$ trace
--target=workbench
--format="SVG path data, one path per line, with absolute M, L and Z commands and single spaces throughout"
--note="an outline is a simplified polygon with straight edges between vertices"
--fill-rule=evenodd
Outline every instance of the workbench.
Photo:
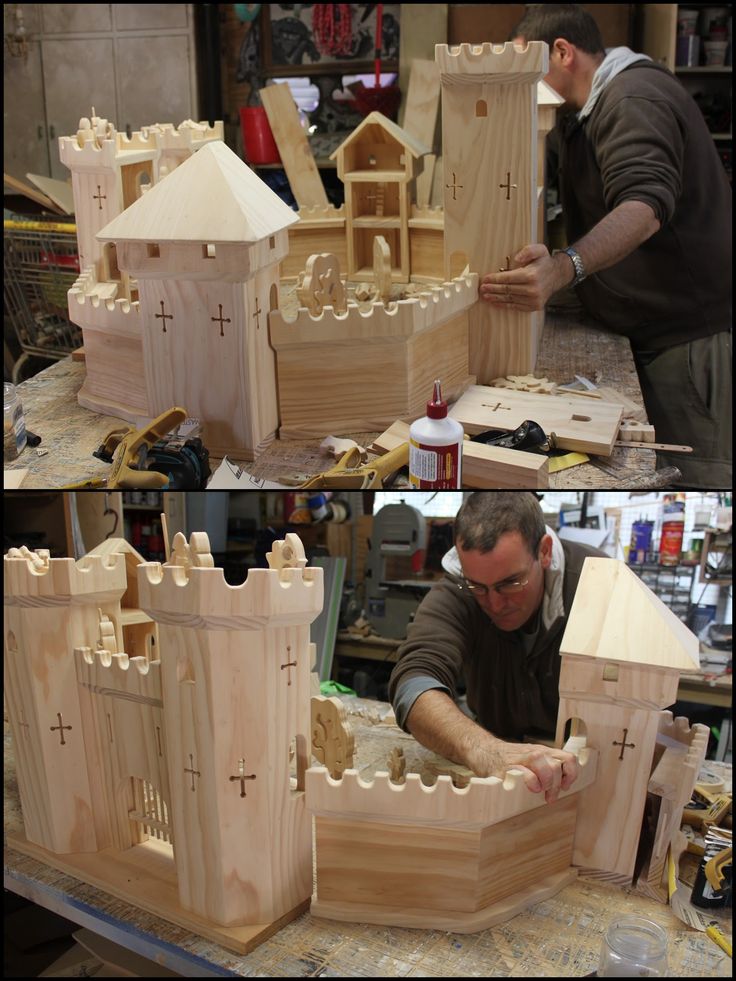
M 121 420 L 80 407 L 76 398 L 84 378 L 84 364 L 68 357 L 50 366 L 19 386 L 27 428 L 43 438 L 38 450 L 26 448 L 18 459 L 6 465 L 9 470 L 28 469 L 22 488 L 53 489 L 93 477 L 105 477 L 111 467 L 91 456 L 110 431 L 121 426 Z M 641 406 L 642 399 L 632 355 L 627 339 L 603 332 L 578 313 L 548 311 L 536 373 L 558 383 L 570 382 L 578 374 L 614 388 Z M 550 489 L 657 489 L 669 487 L 680 473 L 671 468 L 655 472 L 655 451 L 647 449 L 616 447 L 610 458 L 591 457 L 590 462 L 550 475 Z M 284 478 L 292 483 L 328 469 L 332 462 L 318 451 L 321 439 L 287 441 L 275 440 L 255 462 L 245 464 L 245 469 L 259 480 L 279 481 Z M 324 435 L 349 436 L 365 447 L 380 433 L 332 433 L 326 430 Z M 221 460 L 211 459 L 213 472 Z M 325 385 L 325 398 L 329 398 L 329 387 Z
M 453 934 L 441 931 L 385 927 L 329 921 L 304 913 L 248 955 L 239 955 L 134 907 L 16 851 L 5 848 L 5 884 L 6 888 L 184 976 L 301 977 L 366 977 L 585 976 L 596 970 L 602 934 L 613 919 L 630 912 L 648 917 L 665 928 L 669 936 L 669 976 L 698 977 L 731 977 L 731 960 L 704 934 L 685 927 L 665 906 L 632 892 L 584 878 L 573 882 L 553 898 L 540 903 L 507 922 L 475 934 Z M 436 773 L 454 765 L 429 752 L 396 727 L 387 703 L 342 696 L 355 737 L 355 766 L 367 780 L 379 769 L 386 769 L 389 752 L 398 744 L 404 751 L 408 771 Z M 12 741 L 5 725 L 5 834 L 18 830 L 21 821 Z M 730 911 L 714 911 L 723 931 L 730 936 Z M 709 764 L 721 767 L 730 785 L 731 769 L 727 764 Z

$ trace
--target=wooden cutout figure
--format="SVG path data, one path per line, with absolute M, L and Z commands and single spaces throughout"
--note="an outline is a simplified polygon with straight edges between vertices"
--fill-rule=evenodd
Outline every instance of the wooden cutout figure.
M 193 567 L 200 568 L 214 568 L 214 561 L 211 553 L 208 535 L 204 532 L 193 532 L 188 543 L 183 533 L 177 532 L 173 539 L 171 557 L 167 565 L 173 565 L 182 567 L 187 570 Z
M 344 770 L 353 767 L 354 737 L 347 719 L 347 714 L 343 703 L 335 697 L 314 696 L 311 701 L 312 737 L 312 753 L 327 768 L 333 779 L 339 779 Z
M 307 262 L 303 281 L 297 292 L 300 303 L 316 317 L 320 314 L 325 306 L 331 306 L 335 313 L 344 313 L 347 309 L 347 295 L 344 284 L 340 278 L 339 262 L 334 254 L 322 253 L 310 256 Z
M 389 758 L 389 778 L 392 783 L 397 783 L 401 784 L 405 783 L 406 765 L 406 761 L 402 747 L 395 746 L 391 751 Z
M 100 610 L 98 610 L 99 618 L 99 632 L 97 642 L 97 649 L 112 654 L 117 653 L 117 643 L 115 635 L 115 626 L 111 619 Z
M 293 533 L 288 533 L 283 540 L 273 542 L 272 551 L 267 553 L 266 557 L 270 569 L 282 570 L 292 568 L 303 569 L 307 563 L 303 545 L 299 536 Z
M 381 235 L 377 235 L 373 241 L 373 265 L 374 279 L 379 298 L 385 304 L 391 297 L 392 280 L 391 275 L 391 249 L 385 238 Z

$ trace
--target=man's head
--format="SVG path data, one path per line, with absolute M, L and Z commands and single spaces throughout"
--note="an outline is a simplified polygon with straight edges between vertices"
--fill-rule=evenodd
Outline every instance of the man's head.
M 569 103 L 579 110 L 587 100 L 593 73 L 606 55 L 601 35 L 593 16 L 577 4 L 536 4 L 529 6 L 528 11 L 512 33 L 514 43 L 525 43 L 529 41 L 545 41 L 549 47 L 549 71 L 544 80 Z
M 496 626 L 503 631 L 513 631 L 521 627 L 534 615 L 541 605 L 544 593 L 544 571 L 550 566 L 552 554 L 552 539 L 546 532 L 542 510 L 535 496 L 527 492 L 475 492 L 464 502 L 455 519 L 455 542 L 464 577 L 478 603 Z

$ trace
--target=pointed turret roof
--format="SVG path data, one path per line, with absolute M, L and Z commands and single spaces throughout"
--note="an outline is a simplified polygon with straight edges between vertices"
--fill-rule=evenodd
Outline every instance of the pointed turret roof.
M 559 653 L 591 657 L 612 662 L 635 664 L 686 671 L 699 669 L 699 640 L 625 563 L 613 559 L 589 557 L 585 560 Z
M 213 141 L 203 145 L 191 156 L 98 232 L 96 237 L 100 240 L 162 242 L 253 243 L 272 235 L 298 221 L 298 216 L 232 151 L 221 141 Z
M 431 148 L 426 146 L 400 126 L 378 111 L 373 111 L 368 115 L 331 155 L 329 159 L 333 159 L 359 136 L 363 130 L 374 125 L 378 125 L 406 148 L 416 159 L 431 152 Z

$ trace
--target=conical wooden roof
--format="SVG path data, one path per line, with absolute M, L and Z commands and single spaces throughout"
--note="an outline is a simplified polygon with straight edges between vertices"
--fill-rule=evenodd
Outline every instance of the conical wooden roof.
M 333 159 L 350 144 L 358 138 L 363 130 L 374 125 L 378 125 L 400 143 L 416 158 L 431 152 L 431 148 L 426 146 L 379 111 L 372 111 L 329 157 Z
M 586 656 L 612 662 L 636 664 L 687 671 L 699 669 L 699 640 L 625 563 L 613 559 L 588 557 L 585 561 L 560 648 L 560 654 Z
M 254 243 L 288 227 L 299 220 L 297 214 L 290 208 L 232 151 L 221 140 L 207 143 L 99 231 L 96 236 L 99 240 L 161 242 Z

